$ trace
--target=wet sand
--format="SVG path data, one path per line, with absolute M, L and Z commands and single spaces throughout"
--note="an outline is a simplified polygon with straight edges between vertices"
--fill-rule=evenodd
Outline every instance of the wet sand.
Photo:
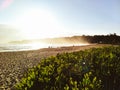
M 94 45 L 78 46 L 63 47 L 53 48 L 45 48 L 37 50 L 26 51 L 10 52 L 1 52 L 0 55 L 0 90 L 11 90 L 12 87 L 18 82 L 19 82 L 25 72 L 27 72 L 28 69 L 31 68 L 39 63 L 42 58 L 45 58 L 50 56 L 54 56 L 59 53 L 68 52 L 72 52 L 88 49 L 93 48 L 97 48 L 105 46 L 110 46 L 106 44 L 92 44 Z

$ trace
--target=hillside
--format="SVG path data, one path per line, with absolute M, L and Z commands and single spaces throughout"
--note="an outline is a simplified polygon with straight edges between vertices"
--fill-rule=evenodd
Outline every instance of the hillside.
M 67 37 L 63 37 L 53 38 L 39 39 L 28 40 L 14 41 L 9 42 L 9 43 L 16 44 L 24 44 L 34 42 L 40 42 L 50 44 L 74 44 L 72 45 L 77 44 L 81 44 L 79 43 L 86 44 L 91 43 L 91 44 L 95 43 L 104 44 L 120 44 L 120 37 L 118 34 L 117 36 L 115 32 L 114 34 L 104 35 L 96 35 L 92 36 L 88 35 L 77 36 Z

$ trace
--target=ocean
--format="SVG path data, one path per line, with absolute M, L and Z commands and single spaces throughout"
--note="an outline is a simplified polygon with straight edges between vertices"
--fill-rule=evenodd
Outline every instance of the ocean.
M 10 44 L 4 44 L 0 45 L 0 52 L 4 52 L 17 51 L 21 51 L 28 50 L 32 50 L 32 47 L 29 45 L 17 45 L 19 44 L 16 45 L 12 44 L 14 45 Z
M 66 44 L 68 45 L 60 44 L 51 44 L 53 45 L 49 44 L 0 44 L 0 52 L 7 52 L 20 51 L 34 50 L 35 50 L 43 48 L 54 48 L 61 47 L 74 46 L 78 46 L 89 45 L 87 44 Z

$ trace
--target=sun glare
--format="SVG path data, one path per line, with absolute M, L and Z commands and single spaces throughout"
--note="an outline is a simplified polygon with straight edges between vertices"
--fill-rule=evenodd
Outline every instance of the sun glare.
M 48 47 L 47 44 L 41 43 L 32 43 L 28 45 L 31 46 L 31 49 L 37 49 L 44 48 Z
M 33 10 L 29 10 L 25 12 L 22 16 L 19 16 L 19 20 L 18 18 L 15 23 L 14 23 L 16 27 L 18 27 L 22 33 L 24 37 L 28 38 L 29 39 L 45 38 L 47 36 L 54 35 L 54 34 L 56 31 L 58 27 L 58 25 L 56 23 L 56 19 L 54 15 L 50 12 L 46 10 L 32 9 Z

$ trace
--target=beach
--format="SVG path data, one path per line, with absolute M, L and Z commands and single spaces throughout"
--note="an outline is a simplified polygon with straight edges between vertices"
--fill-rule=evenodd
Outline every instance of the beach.
M 0 55 L 0 90 L 12 90 L 12 88 L 15 84 L 19 82 L 23 76 L 25 72 L 27 72 L 29 68 L 31 68 L 35 66 L 39 63 L 41 59 L 46 58 L 50 56 L 54 56 L 59 53 L 69 52 L 73 52 L 87 49 L 93 48 L 97 48 L 106 46 L 110 46 L 111 45 L 103 44 L 91 44 L 93 45 L 80 46 L 76 46 L 62 47 L 54 48 L 48 47 L 50 48 L 44 48 L 37 50 L 22 51 L 8 52 L 1 52 Z

